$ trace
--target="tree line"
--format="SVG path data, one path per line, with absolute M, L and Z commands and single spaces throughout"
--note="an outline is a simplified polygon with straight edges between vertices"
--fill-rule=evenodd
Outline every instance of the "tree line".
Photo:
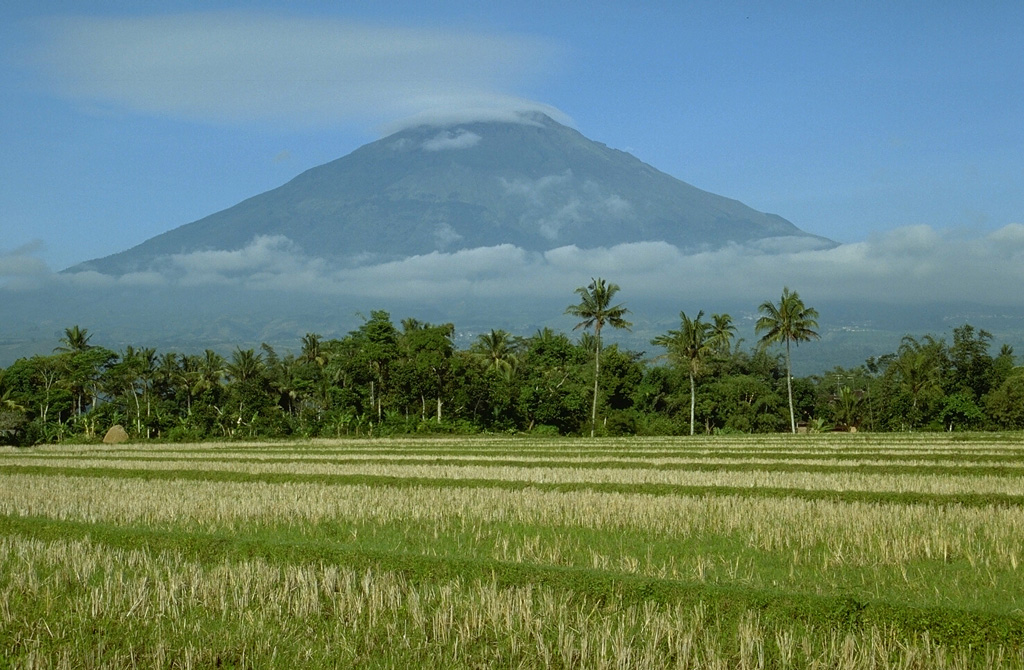
M 386 311 L 373 311 L 357 329 L 336 340 L 309 333 L 302 338 L 299 354 L 281 354 L 265 343 L 258 349 L 237 348 L 227 357 L 209 349 L 200 354 L 183 354 L 129 346 L 119 353 L 93 343 L 87 328 L 69 327 L 54 353 L 23 358 L 0 370 L 0 443 L 19 445 L 101 438 L 110 426 L 122 425 L 132 438 L 183 441 L 242 438 L 367 436 L 418 433 L 528 432 L 570 435 L 665 435 L 842 430 L 890 431 L 1024 429 L 1024 368 L 1016 367 L 1012 348 L 1005 345 L 993 355 L 991 334 L 967 324 L 954 329 L 951 343 L 933 336 L 904 337 L 897 350 L 868 360 L 860 366 L 795 379 L 791 373 L 792 346 L 817 339 L 817 312 L 786 287 L 778 300 L 761 303 L 755 328 L 760 340 L 744 349 L 729 314 L 680 313 L 680 326 L 652 339 L 661 354 L 654 357 L 602 342 L 603 328 L 631 328 L 626 306 L 613 303 L 620 287 L 599 278 L 576 290 L 580 302 L 565 309 L 582 333 L 575 339 L 546 327 L 525 338 L 497 329 L 481 335 L 466 349 L 455 348 L 453 324 L 431 324 L 408 318 L 396 325 Z

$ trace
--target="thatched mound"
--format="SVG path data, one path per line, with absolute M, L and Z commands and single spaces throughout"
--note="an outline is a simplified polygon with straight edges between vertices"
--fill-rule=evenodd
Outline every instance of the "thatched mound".
M 113 425 L 107 432 L 103 439 L 103 444 L 118 444 L 128 441 L 129 436 L 126 430 L 120 425 Z

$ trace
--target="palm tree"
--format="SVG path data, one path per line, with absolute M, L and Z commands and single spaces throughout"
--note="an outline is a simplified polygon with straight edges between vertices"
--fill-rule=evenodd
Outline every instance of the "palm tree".
M 595 337 L 589 332 L 582 332 L 577 342 L 577 346 L 587 355 L 594 355 L 597 351 L 597 342 Z
M 64 336 L 60 338 L 60 345 L 54 348 L 55 353 L 65 354 L 61 359 L 64 369 L 64 376 L 62 383 L 72 395 L 75 414 L 80 416 L 87 401 L 86 379 L 81 378 L 85 371 L 81 365 L 76 365 L 76 356 L 91 349 L 89 342 L 92 336 L 87 330 L 76 325 L 65 329 Z
M 25 412 L 26 408 L 11 398 L 13 388 L 5 388 L 4 381 L 7 371 L 1 368 L 0 369 L 0 409 L 4 408 L 15 411 L 21 412 Z
M 731 325 L 731 319 L 727 314 L 723 320 L 721 315 L 714 315 L 715 323 L 701 321 L 704 314 L 701 310 L 695 319 L 690 319 L 684 312 L 680 312 L 681 326 L 680 330 L 670 330 L 667 334 L 658 336 L 651 341 L 652 344 L 665 347 L 670 358 L 687 369 L 690 383 L 690 435 L 695 433 L 695 379 L 702 373 L 706 358 L 729 347 L 730 330 L 736 330 Z
M 927 335 L 920 341 L 907 334 L 902 340 L 897 352 L 897 357 L 892 364 L 897 375 L 900 387 L 910 395 L 912 403 L 909 419 L 912 426 L 916 424 L 920 416 L 920 401 L 930 394 L 941 390 L 941 360 L 943 343 Z
M 81 328 L 77 325 L 65 329 L 65 335 L 60 339 L 61 345 L 55 348 L 53 352 L 75 353 L 79 353 L 90 348 L 89 341 L 92 336 L 87 329 Z
M 226 361 L 221 355 L 207 348 L 202 356 L 194 355 L 184 356 L 182 362 L 182 370 L 187 398 L 186 414 L 191 418 L 193 409 L 193 399 L 199 398 L 205 394 L 210 394 L 210 398 L 215 398 L 215 391 L 220 388 L 223 377 L 225 373 Z
M 838 426 L 844 427 L 848 430 L 856 430 L 860 418 L 862 406 L 862 396 L 859 391 L 854 391 L 848 386 L 844 386 L 839 389 L 834 401 L 834 410 Z
M 212 350 L 206 349 L 202 357 L 195 360 L 195 376 L 191 392 L 196 396 L 216 390 L 221 384 L 226 371 L 227 363 L 223 356 Z
M 595 371 L 592 416 L 591 437 L 594 437 L 596 429 L 596 415 L 600 366 L 601 342 L 601 330 L 606 324 L 616 328 L 629 330 L 632 324 L 623 318 L 629 311 L 620 304 L 612 306 L 610 302 L 620 287 L 601 278 L 593 278 L 588 287 L 578 287 L 575 291 L 581 298 L 580 304 L 568 306 L 565 313 L 582 319 L 573 329 L 593 327 L 596 342 L 595 353 Z
M 304 361 L 316 364 L 318 368 L 322 368 L 326 366 L 327 360 L 323 347 L 322 337 L 318 334 L 314 333 L 307 333 L 302 339 L 302 350 L 299 358 Z
M 500 377 L 508 379 L 518 362 L 515 352 L 515 342 L 508 332 L 500 329 L 492 330 L 488 333 L 479 335 L 477 340 L 470 348 L 470 352 L 474 359 L 480 362 L 485 370 L 492 371 Z
M 790 344 L 820 338 L 814 329 L 818 327 L 817 321 L 818 313 L 815 309 L 806 307 L 796 292 L 792 292 L 785 286 L 780 300 L 777 305 L 767 300 L 759 306 L 759 311 L 762 315 L 755 324 L 755 332 L 765 332 L 759 343 L 764 346 L 780 342 L 785 342 L 786 354 L 787 388 L 792 432 L 796 434 L 796 426 L 792 390 L 792 381 Z
M 718 348 L 717 352 L 727 357 L 732 351 L 732 341 L 735 335 L 737 329 L 733 322 L 731 315 L 726 314 L 713 314 L 712 319 L 713 323 L 712 328 L 712 334 Z
M 257 353 L 252 349 L 245 349 L 237 348 L 232 354 L 231 362 L 225 366 L 225 371 L 232 382 L 245 383 L 258 378 L 262 373 L 264 369 L 264 363 L 262 355 Z
M 135 429 L 137 435 L 142 436 L 142 418 L 140 397 L 144 397 L 147 404 L 147 418 L 150 414 L 151 400 L 149 395 L 154 372 L 156 368 L 156 351 L 152 348 L 136 349 L 129 344 L 121 355 L 121 360 L 113 369 L 114 374 L 109 381 L 119 393 L 123 392 L 126 401 L 131 398 L 135 406 Z

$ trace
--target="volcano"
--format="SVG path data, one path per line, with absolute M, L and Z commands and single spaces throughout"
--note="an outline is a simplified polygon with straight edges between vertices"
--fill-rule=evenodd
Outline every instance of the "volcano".
M 627 153 L 607 147 L 540 113 L 523 113 L 514 121 L 487 121 L 410 127 L 364 146 L 342 158 L 304 172 L 282 186 L 147 240 L 136 247 L 68 269 L 73 272 L 92 270 L 113 276 L 158 269 L 161 258 L 194 252 L 238 249 L 263 236 L 284 236 L 305 254 L 345 265 L 390 261 L 423 254 L 508 244 L 533 252 L 573 245 L 581 249 L 608 247 L 626 243 L 663 241 L 687 252 L 777 238 L 801 238 L 801 248 L 835 246 L 831 241 L 804 232 L 780 216 L 759 212 L 735 200 L 706 192 L 662 172 Z

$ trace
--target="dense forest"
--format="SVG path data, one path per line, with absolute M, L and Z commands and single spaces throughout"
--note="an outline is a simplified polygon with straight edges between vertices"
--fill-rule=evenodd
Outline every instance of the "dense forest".
M 214 351 L 186 354 L 131 347 L 117 353 L 93 342 L 87 328 L 68 327 L 53 354 L 20 359 L 0 372 L 0 443 L 23 446 L 49 442 L 100 440 L 111 426 L 121 425 L 134 440 L 200 441 L 205 439 L 368 436 L 416 433 L 522 432 L 579 435 L 650 435 L 845 430 L 878 431 L 1024 429 L 1024 368 L 1016 367 L 1012 349 L 1005 345 L 995 354 L 991 334 L 966 324 L 953 330 L 951 343 L 939 336 L 905 337 L 896 351 L 870 358 L 857 368 L 836 368 L 824 374 L 794 379 L 788 370 L 798 345 L 816 340 L 817 313 L 786 288 L 778 301 L 759 305 L 758 341 L 745 349 L 728 314 L 680 314 L 680 327 L 652 339 L 653 354 L 602 345 L 603 328 L 630 328 L 628 308 L 612 304 L 619 287 L 598 278 L 576 291 L 580 300 L 565 311 L 578 320 L 576 338 L 545 328 L 526 338 L 493 329 L 464 350 L 454 347 L 454 326 L 406 319 L 396 326 L 387 312 L 377 311 L 342 339 L 325 339 L 311 332 L 302 338 L 299 353 L 282 355 L 266 344 L 258 350 L 237 348 L 227 358 Z

